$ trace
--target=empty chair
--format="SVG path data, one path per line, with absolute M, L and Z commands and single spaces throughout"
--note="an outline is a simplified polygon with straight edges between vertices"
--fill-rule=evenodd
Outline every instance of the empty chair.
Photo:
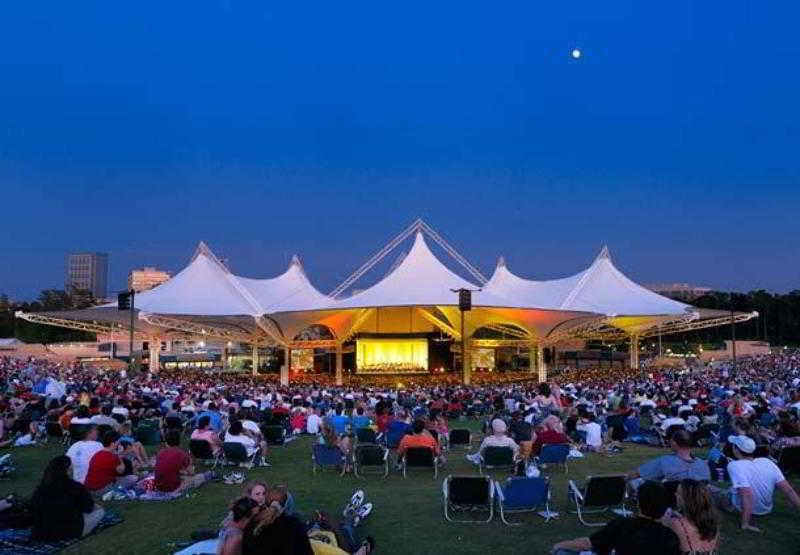
M 161 441 L 161 434 L 158 422 L 153 420 L 144 420 L 139 423 L 136 429 L 134 436 L 136 440 L 140 442 L 144 445 L 158 445 Z
M 547 521 L 558 516 L 558 514 L 550 510 L 549 504 L 551 493 L 549 479 L 542 477 L 531 478 L 525 477 L 510 477 L 502 485 L 499 481 L 494 482 L 496 497 L 498 501 L 500 515 L 502 522 L 509 526 L 520 525 L 522 522 L 510 522 L 507 518 L 508 514 L 531 512 L 544 508 L 537 513 Z
M 356 438 L 359 443 L 377 443 L 377 433 L 373 429 L 369 428 L 356 428 Z
M 514 459 L 514 452 L 511 447 L 493 446 L 489 446 L 484 449 L 479 466 L 479 471 L 482 475 L 484 469 L 502 468 L 510 470 L 514 470 L 516 463 Z
M 47 421 L 45 425 L 46 434 L 48 438 L 53 438 L 60 439 L 64 443 L 68 438 L 63 429 L 59 423 L 55 421 Z
M 337 447 L 318 443 L 313 445 L 312 450 L 312 470 L 315 474 L 318 468 L 321 470 L 325 468 L 336 468 L 342 476 L 345 472 L 346 460 L 345 454 Z
M 448 476 L 443 483 L 443 492 L 444 514 L 447 521 L 451 522 L 474 523 L 487 523 L 492 520 L 494 512 L 494 487 L 490 478 L 481 476 Z M 476 520 L 461 518 L 453 518 L 460 513 L 468 513 L 473 514 L 478 511 L 485 511 L 488 515 L 486 519 Z
M 286 431 L 286 427 L 279 425 L 265 425 L 260 428 L 263 436 L 268 445 L 283 445 L 285 441 Z
M 219 456 L 214 454 L 211 444 L 205 440 L 192 439 L 189 443 L 189 449 L 192 457 L 207 464 L 212 464 L 215 468 L 219 460 Z
M 438 477 L 438 462 L 434 454 L 433 450 L 427 447 L 410 447 L 405 452 L 400 461 L 402 472 L 405 478 L 407 474 L 407 468 L 432 468 L 434 473 L 434 478 Z
M 389 474 L 388 454 L 388 450 L 382 446 L 372 443 L 363 443 L 356 446 L 354 450 L 354 472 L 356 476 L 363 477 L 366 469 L 370 467 L 379 469 L 385 478 Z
M 222 446 L 225 458 L 228 463 L 243 465 L 251 469 L 255 463 L 258 453 L 256 450 L 252 455 L 248 455 L 246 447 L 242 443 L 234 442 L 224 442 Z
M 464 447 L 469 449 L 471 442 L 471 432 L 467 429 L 453 429 L 449 431 L 448 442 L 451 449 L 457 447 Z
M 622 516 L 630 516 L 630 511 L 625 510 L 625 502 L 627 498 L 627 488 L 625 475 L 599 475 L 587 477 L 583 488 L 579 488 L 573 480 L 569 480 L 568 498 L 575 502 L 576 512 L 581 523 L 587 526 L 603 526 L 605 522 L 590 523 L 584 520 L 583 513 L 602 513 L 610 509 Z
M 535 459 L 538 465 L 547 464 L 558 464 L 563 466 L 565 472 L 568 472 L 567 462 L 570 450 L 570 446 L 567 444 L 546 444 L 541 447 L 539 454 Z

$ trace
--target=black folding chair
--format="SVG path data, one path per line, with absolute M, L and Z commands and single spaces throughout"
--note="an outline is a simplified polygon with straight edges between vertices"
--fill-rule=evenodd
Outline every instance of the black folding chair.
M 373 429 L 369 428 L 356 428 L 356 436 L 358 443 L 368 443 L 372 444 L 377 443 L 377 433 Z
M 284 426 L 278 425 L 265 425 L 260 428 L 264 439 L 268 445 L 282 445 L 285 443 L 286 429 Z
M 469 449 L 471 442 L 471 432 L 467 429 L 453 429 L 449 431 L 448 441 L 449 447 L 452 449 L 456 447 L 463 447 Z
M 389 471 L 388 454 L 388 450 L 380 445 L 369 443 L 363 443 L 356 446 L 354 450 L 354 474 L 359 477 L 364 477 L 366 468 L 371 467 L 381 469 L 384 478 L 388 476 Z
M 484 449 L 479 466 L 479 473 L 483 474 L 484 469 L 490 469 L 499 468 L 503 469 L 514 470 L 516 466 L 516 462 L 514 459 L 514 452 L 511 447 L 495 446 L 489 446 Z
M 220 457 L 214 454 L 210 443 L 206 440 L 192 439 L 189 443 L 189 447 L 192 457 L 207 464 L 212 464 L 214 469 L 220 461 Z
M 432 449 L 427 447 L 412 447 L 407 449 L 400 461 L 403 477 L 407 477 L 407 468 L 432 468 L 434 472 L 434 478 L 438 477 L 438 462 Z
M 599 475 L 597 476 L 588 476 L 583 487 L 579 488 L 573 480 L 569 481 L 568 497 L 575 503 L 575 511 L 581 523 L 587 526 L 604 526 L 605 522 L 590 523 L 584 520 L 583 513 L 600 513 L 611 509 L 616 514 L 623 516 L 631 516 L 632 513 L 625 508 L 625 502 L 628 496 L 626 479 L 625 475 Z
M 237 442 L 224 442 L 222 446 L 226 462 L 233 464 L 243 465 L 248 468 L 252 468 L 258 455 L 258 449 L 252 455 L 248 455 L 246 447 L 242 444 Z
M 450 522 L 473 523 L 487 523 L 492 520 L 494 513 L 494 489 L 492 481 L 489 477 L 477 476 L 448 476 L 443 483 L 443 491 L 444 513 L 445 519 Z M 468 512 L 488 512 L 488 518 L 479 520 L 454 518 L 454 514 Z

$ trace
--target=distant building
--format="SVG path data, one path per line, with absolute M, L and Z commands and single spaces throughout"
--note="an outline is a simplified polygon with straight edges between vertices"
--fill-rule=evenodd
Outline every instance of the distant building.
M 128 278 L 128 289 L 133 290 L 138 293 L 139 292 L 151 289 L 169 280 L 171 277 L 169 273 L 165 271 L 159 270 L 153 267 L 145 267 L 141 269 L 131 271 Z
M 65 290 L 69 292 L 79 289 L 90 291 L 96 299 L 104 299 L 107 295 L 108 259 L 108 253 L 74 253 L 67 256 Z
M 687 283 L 661 283 L 659 284 L 646 284 L 645 287 L 659 294 L 681 301 L 691 301 L 696 299 L 711 292 L 712 288 L 691 285 Z

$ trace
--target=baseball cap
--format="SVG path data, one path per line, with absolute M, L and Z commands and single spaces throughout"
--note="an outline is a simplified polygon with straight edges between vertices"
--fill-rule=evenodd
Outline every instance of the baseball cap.
M 737 447 L 740 451 L 747 454 L 751 454 L 755 451 L 756 447 L 754 440 L 744 435 L 732 435 L 728 437 L 728 442 L 732 444 Z
M 494 419 L 491 424 L 492 428 L 493 431 L 498 433 L 505 432 L 506 432 L 507 428 L 506 424 L 503 420 L 499 419 Z

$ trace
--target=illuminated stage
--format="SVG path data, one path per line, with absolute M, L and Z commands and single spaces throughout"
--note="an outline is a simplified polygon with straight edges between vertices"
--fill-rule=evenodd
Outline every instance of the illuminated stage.
M 356 340 L 356 374 L 407 374 L 428 373 L 428 342 L 427 338 L 395 339 L 374 339 L 370 338 Z

